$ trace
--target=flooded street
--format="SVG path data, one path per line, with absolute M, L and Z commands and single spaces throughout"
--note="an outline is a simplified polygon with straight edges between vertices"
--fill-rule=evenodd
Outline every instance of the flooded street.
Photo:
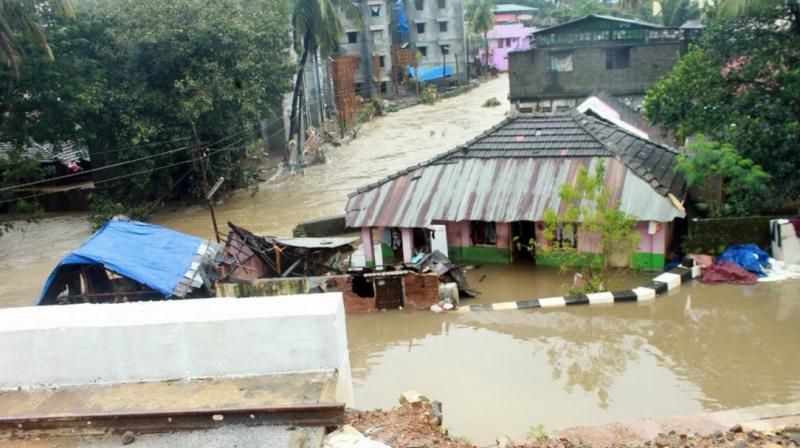
M 502 75 L 462 95 L 442 100 L 433 105 L 421 105 L 404 109 L 372 120 L 361 128 L 357 140 L 329 151 L 329 163 L 308 168 L 303 175 L 295 175 L 275 183 L 263 183 L 256 192 L 245 190 L 234 193 L 216 207 L 217 218 L 222 229 L 228 220 L 257 233 L 281 236 L 291 235 L 294 226 L 301 221 L 344 213 L 348 193 L 415 163 L 419 163 L 469 140 L 502 120 L 508 108 L 508 76 Z M 34 303 L 46 278 L 59 260 L 91 234 L 90 225 L 80 215 L 45 219 L 41 224 L 21 225 L 25 232 L 15 231 L 0 237 L 0 267 L 4 276 L 0 282 L 0 307 L 29 305 Z M 152 217 L 151 222 L 205 238 L 213 238 L 213 231 L 207 208 L 197 206 L 162 212 Z M 494 97 L 501 101 L 501 106 L 490 108 L 480 107 L 486 100 Z
M 359 408 L 392 407 L 401 393 L 411 388 L 444 403 L 445 424 L 457 436 L 465 436 L 479 444 L 487 444 L 500 434 L 523 440 L 528 429 L 541 423 L 548 429 L 645 417 L 659 417 L 800 400 L 800 281 L 748 286 L 709 286 L 695 283 L 645 304 L 444 314 L 400 311 L 347 316 L 356 403 Z M 503 119 L 507 107 L 508 79 L 503 75 L 466 94 L 428 106 L 412 107 L 374 120 L 363 127 L 356 140 L 329 153 L 330 162 L 277 182 L 261 184 L 257 191 L 240 191 L 226 198 L 216 209 L 220 224 L 231 221 L 259 234 L 288 235 L 299 221 L 343 213 L 348 192 L 463 143 Z M 48 274 L 59 260 L 89 236 L 92 230 L 83 215 L 63 215 L 24 225 L 0 238 L 0 307 L 33 305 Z M 512 266 L 484 265 L 469 272 L 469 281 L 484 294 L 468 304 L 557 296 L 570 275 L 522 264 Z M 191 234 L 212 238 L 209 214 L 203 206 L 161 212 L 151 221 Z M 621 279 L 619 287 L 635 286 L 650 276 L 631 274 Z M 480 105 L 494 96 L 504 104 L 486 109 Z
M 800 400 L 800 324 L 800 281 L 750 286 L 706 285 L 695 283 L 647 304 L 621 304 L 605 307 L 580 306 L 554 309 L 473 312 L 466 315 L 392 312 L 348 316 L 349 343 L 357 408 L 394 407 L 399 394 L 411 388 L 444 404 L 444 423 L 455 435 L 468 437 L 474 444 L 490 444 L 498 434 L 522 440 L 529 428 L 542 423 L 548 430 L 579 425 L 593 425 L 645 417 L 683 416 L 702 412 Z M 531 275 L 526 282 L 515 272 L 514 290 L 538 287 Z M 506 273 L 507 267 L 486 266 L 487 279 Z M 478 286 L 486 295 L 495 296 L 483 282 Z M 471 272 L 471 282 L 481 273 Z

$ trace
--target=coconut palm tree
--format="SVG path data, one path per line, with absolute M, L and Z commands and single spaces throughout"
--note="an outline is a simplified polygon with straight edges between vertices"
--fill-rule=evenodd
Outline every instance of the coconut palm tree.
M 23 34 L 37 42 L 42 48 L 48 58 L 53 60 L 53 54 L 48 44 L 42 26 L 36 17 L 42 12 L 54 13 L 67 17 L 75 17 L 75 12 L 72 0 L 0 0 L 0 55 L 12 69 L 19 80 L 20 75 L 19 60 L 22 53 L 21 49 L 15 38 L 17 34 Z
M 660 0 L 662 24 L 669 27 L 679 27 L 684 24 L 687 20 L 700 18 L 701 13 L 700 9 L 693 0 Z
M 494 26 L 494 15 L 493 11 L 495 6 L 493 0 L 476 0 L 474 12 L 469 21 L 470 30 L 474 33 L 483 35 L 484 39 L 484 65 L 488 67 L 489 61 L 489 46 L 487 34 Z
M 300 111 L 304 105 L 305 99 L 302 94 L 303 84 L 303 73 L 309 54 L 316 56 L 317 50 L 325 58 L 332 53 L 337 42 L 345 31 L 338 15 L 342 14 L 348 19 L 360 25 L 362 21 L 361 11 L 349 0 L 294 0 L 292 7 L 292 22 L 296 49 L 300 52 L 300 60 L 292 99 L 290 135 L 295 137 L 299 151 L 301 147 L 300 127 L 297 119 Z

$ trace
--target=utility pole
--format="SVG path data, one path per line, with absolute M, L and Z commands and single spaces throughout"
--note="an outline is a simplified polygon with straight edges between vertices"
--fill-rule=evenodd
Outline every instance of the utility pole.
M 369 26 L 369 22 L 368 18 L 371 16 L 367 0 L 360 0 L 360 6 L 363 23 L 362 32 L 363 36 L 362 43 L 362 55 L 361 59 L 363 63 L 362 70 L 364 77 L 364 83 L 366 90 L 365 98 L 371 98 L 375 93 L 375 87 L 373 77 L 375 71 L 373 67 L 372 53 L 370 43 L 372 38 Z
M 207 176 L 205 160 L 207 156 L 204 146 L 201 143 L 197 134 L 196 130 L 193 129 L 194 133 L 194 142 L 195 148 L 200 165 L 205 195 L 212 221 L 216 243 L 221 243 L 219 232 L 212 201 Z

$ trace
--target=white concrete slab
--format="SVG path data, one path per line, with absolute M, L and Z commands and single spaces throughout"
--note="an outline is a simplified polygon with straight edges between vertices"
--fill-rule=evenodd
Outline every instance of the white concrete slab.
M 339 371 L 338 400 L 352 404 L 352 391 L 344 309 L 340 293 L 237 299 L 206 299 L 110 304 L 89 304 L 0 309 L 0 389 L 6 389 L 174 380 L 198 378 L 217 378 L 305 372 Z

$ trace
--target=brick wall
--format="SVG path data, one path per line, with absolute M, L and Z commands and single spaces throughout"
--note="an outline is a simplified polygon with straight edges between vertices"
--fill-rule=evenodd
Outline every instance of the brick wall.
M 768 216 L 758 216 L 756 217 L 712 218 L 708 219 L 696 219 L 689 221 L 688 232 L 685 249 L 693 253 L 709 253 L 717 255 L 728 246 L 736 244 L 749 243 L 754 243 L 767 250 L 770 246 L 770 233 L 769 220 L 777 218 Z
M 662 77 L 667 74 L 678 61 L 681 42 L 652 43 L 632 45 L 630 55 L 630 68 L 606 70 L 606 50 L 620 45 L 604 45 L 564 48 L 533 49 L 509 54 L 510 96 L 511 100 L 535 100 L 545 98 L 557 98 L 584 97 L 601 90 L 614 95 L 629 95 L 642 94 Z M 554 72 L 549 70 L 549 52 L 573 51 L 573 72 Z
M 420 275 L 414 274 L 409 274 L 404 277 L 406 298 L 406 309 L 427 310 L 439 300 L 439 282 L 438 275 L 434 274 L 424 274 Z

